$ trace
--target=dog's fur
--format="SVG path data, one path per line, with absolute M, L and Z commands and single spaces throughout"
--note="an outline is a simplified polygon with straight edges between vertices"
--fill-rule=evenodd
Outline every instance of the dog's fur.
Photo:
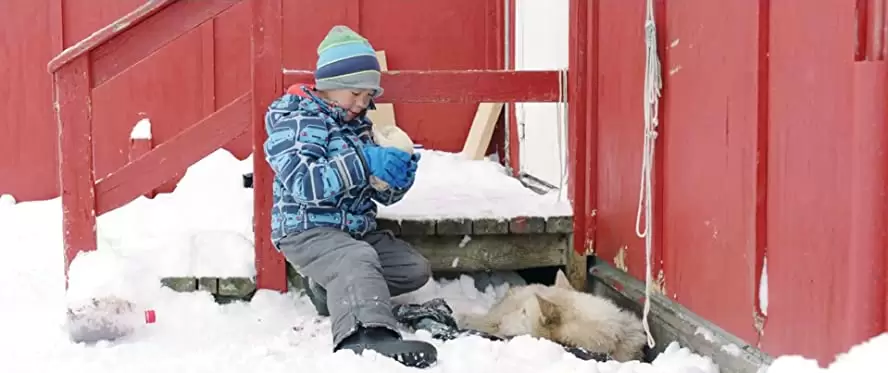
M 487 314 L 472 314 L 458 315 L 460 327 L 478 330 L 504 338 L 509 338 L 520 335 L 528 335 L 539 338 L 544 338 L 563 345 L 583 348 L 591 352 L 608 354 L 618 361 L 642 360 L 646 336 L 640 319 L 630 311 L 621 309 L 609 299 L 578 291 L 572 287 L 563 272 L 558 270 L 554 286 L 532 284 L 510 289 L 502 300 L 493 306 Z

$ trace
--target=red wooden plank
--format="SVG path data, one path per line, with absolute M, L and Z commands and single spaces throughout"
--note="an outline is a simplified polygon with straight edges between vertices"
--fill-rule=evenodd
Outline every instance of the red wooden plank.
M 64 18 L 63 9 L 63 0 L 53 0 L 48 2 L 49 24 L 50 41 L 52 53 L 57 55 L 64 50 L 64 31 L 63 22 Z
M 507 56 L 507 44 L 510 30 L 514 24 L 514 15 L 511 19 L 512 25 L 506 23 L 508 9 L 507 4 L 511 1 L 484 1 L 484 13 L 486 17 L 485 24 L 501 26 L 501 27 L 486 26 L 484 37 L 486 42 L 485 49 L 494 52 L 486 54 L 485 69 L 493 69 L 514 70 L 506 66 L 506 59 L 513 60 L 513 58 Z M 512 168 L 510 149 L 519 147 L 517 141 L 511 146 L 510 137 L 513 131 L 509 128 L 513 125 L 510 121 L 509 114 L 512 110 L 513 104 L 506 103 L 503 108 L 504 113 L 495 126 L 488 147 L 484 154 L 500 154 L 499 162 L 508 169 L 512 169 L 513 174 L 517 175 L 517 171 Z
M 851 150 L 852 161 L 849 166 L 852 171 L 851 180 L 845 180 L 851 196 L 851 234 L 844 263 L 849 274 L 847 288 L 846 317 L 835 321 L 844 327 L 845 341 L 849 344 L 855 344 L 886 331 L 885 319 L 886 311 L 882 298 L 885 294 L 888 269 L 885 265 L 887 243 L 885 229 L 888 224 L 888 214 L 886 190 L 888 186 L 888 159 L 885 155 L 888 150 L 888 106 L 888 63 L 880 62 L 857 62 L 854 67 L 854 119 L 849 130 L 853 134 Z
M 53 24 L 61 16 L 59 0 L 34 2 L 28 1 L 0 1 L 0 17 L 3 21 L 0 27 L 0 37 L 7 41 L 0 44 L 0 120 L 0 194 L 11 194 L 20 202 L 51 199 L 59 196 L 58 131 L 55 111 L 50 103 L 53 92 L 53 76 L 45 71 L 45 62 L 62 49 L 53 49 L 61 31 Z
M 866 11 L 866 17 L 858 20 L 866 25 L 866 37 L 865 41 L 866 45 L 865 50 L 866 60 L 875 61 L 884 59 L 882 52 L 884 48 L 885 16 L 885 0 L 868 0 Z
M 210 154 L 243 133 L 249 128 L 251 108 L 251 96 L 247 93 L 222 108 L 212 115 L 198 122 L 131 163 L 110 174 L 96 183 L 96 194 L 97 198 L 96 211 L 100 215 L 120 207 L 183 172 L 191 165 Z
M 508 166 L 511 167 L 513 176 L 518 176 L 521 170 L 520 153 L 521 150 L 519 134 L 519 125 L 516 112 L 516 106 L 510 103 L 506 103 L 505 108 L 509 124 L 506 141 Z M 516 46 L 517 1 L 508 1 L 508 7 L 505 11 L 510 22 L 505 24 L 508 35 L 507 41 L 507 45 L 509 45 L 507 62 L 503 67 L 508 70 L 515 70 Z
M 588 145 L 589 150 L 596 153 L 596 183 L 590 185 L 596 198 L 595 209 L 595 252 L 598 258 L 610 262 L 639 280 L 645 280 L 645 251 L 644 240 L 637 237 L 635 227 L 638 204 L 638 193 L 643 144 L 643 97 L 645 58 L 643 21 L 645 16 L 645 3 L 641 1 L 601 0 L 593 2 L 597 12 L 596 41 L 599 57 L 588 57 L 597 61 L 596 69 L 589 72 L 597 78 L 597 86 L 593 88 L 590 98 L 596 100 L 597 141 Z M 660 129 L 668 137 L 668 124 L 664 123 Z M 657 139 L 657 148 L 664 148 L 662 137 Z M 663 23 L 658 23 L 658 32 L 663 33 Z M 662 73 L 668 74 L 669 66 L 663 66 Z M 668 172 L 659 167 L 654 173 Z M 638 45 L 638 48 L 625 48 L 626 45 Z M 665 119 L 665 112 L 660 112 L 661 120 Z M 663 208 L 655 208 L 655 214 Z M 663 93 L 668 94 L 668 87 Z M 616 265 L 621 262 L 626 266 Z
M 153 144 L 153 140 L 150 138 L 130 138 L 130 147 L 128 156 L 130 163 L 150 152 L 154 148 Z M 154 198 L 158 194 L 156 189 L 152 189 L 145 194 L 145 197 L 150 198 Z
M 215 77 L 216 73 L 215 58 L 215 19 L 205 22 L 201 27 L 201 58 L 203 66 L 203 72 L 202 79 L 204 96 L 202 105 L 203 107 L 204 115 L 209 115 L 216 111 L 216 81 Z
M 668 20 L 657 25 L 669 25 L 669 30 L 658 29 L 669 41 L 678 41 L 667 52 L 662 71 L 665 75 L 661 135 L 657 140 L 657 149 L 663 151 L 664 165 L 654 170 L 663 177 L 660 187 L 664 197 L 657 201 L 658 212 L 662 213 L 663 228 L 654 234 L 664 239 L 664 271 L 668 296 L 697 314 L 751 344 L 757 341 L 758 335 L 754 321 L 756 284 L 755 269 L 756 262 L 757 166 L 759 95 L 759 67 L 759 3 L 746 0 L 724 0 L 717 3 L 681 1 L 668 2 L 668 9 L 664 12 Z M 708 32 L 697 32 L 702 27 Z M 698 48 L 708 51 L 701 54 Z
M 284 92 L 283 83 L 280 71 L 282 64 L 282 7 L 281 0 L 252 0 L 253 21 L 252 34 L 252 94 L 253 99 L 252 120 L 253 126 L 254 216 L 256 283 L 259 289 L 271 289 L 283 292 L 287 291 L 286 270 L 286 262 L 281 253 L 276 250 L 270 241 L 271 235 L 271 224 L 270 213 L 272 205 L 272 173 L 264 158 L 264 143 L 267 136 L 264 124 L 264 116 L 270 103 Z
M 178 0 L 149 0 L 144 4 L 128 14 L 94 33 L 87 38 L 71 46 L 52 59 L 48 64 L 48 70 L 51 74 L 80 56 L 89 52 L 131 28 L 165 8 Z M 61 20 L 60 14 L 57 19 Z
M 770 355 L 799 354 L 818 359 L 822 366 L 832 362 L 836 354 L 847 350 L 854 341 L 846 339 L 844 321 L 849 319 L 849 292 L 857 291 L 849 287 L 849 280 L 856 275 L 848 270 L 848 258 L 858 253 L 851 251 L 853 191 L 847 182 L 853 178 L 854 144 L 851 126 L 854 94 L 853 57 L 856 31 L 854 2 L 823 2 L 816 5 L 804 0 L 770 1 L 769 96 L 769 121 L 767 243 L 769 307 L 761 344 L 763 350 Z
M 360 20 L 362 11 L 361 6 L 362 0 L 341 0 L 337 7 L 341 8 L 345 16 L 345 25 L 359 33 L 362 33 Z
M 756 346 L 760 344 L 763 325 L 767 322 L 767 316 L 764 308 L 766 300 L 761 293 L 767 279 L 763 278 L 767 257 L 767 236 L 768 227 L 767 216 L 768 198 L 769 142 L 769 129 L 770 125 L 769 108 L 770 104 L 769 95 L 770 70 L 768 58 L 770 47 L 770 0 L 758 0 L 759 11 L 758 20 L 758 73 L 757 80 L 758 100 L 757 104 L 758 108 L 756 118 L 757 123 L 755 209 L 755 242 L 754 287 L 755 317 L 761 322 L 756 325 L 758 335 L 755 341 Z
M 362 0 L 360 8 L 360 32 L 371 41 L 374 48 L 386 51 L 390 70 L 489 69 L 505 69 L 496 63 L 501 52 L 490 36 L 503 34 L 505 19 L 492 12 L 493 4 L 504 2 L 499 0 L 401 1 L 372 1 Z M 348 24 L 352 13 L 347 7 L 351 0 L 330 1 L 284 1 L 283 12 L 286 39 L 283 54 L 283 66 L 292 69 L 313 70 L 317 59 L 315 49 L 333 24 Z M 399 126 L 411 136 L 412 140 L 428 149 L 458 152 L 462 149 L 477 107 L 477 103 L 457 104 L 439 104 L 431 103 L 411 104 L 397 103 L 395 109 Z M 495 147 L 502 129 L 498 125 L 491 143 Z M 410 38 L 404 38 L 404 30 L 410 30 Z M 421 39 L 422 43 L 412 42 Z
M 589 66 L 590 60 L 595 60 L 598 56 L 591 53 L 596 42 L 589 42 L 590 33 L 595 33 L 589 28 L 590 3 L 586 0 L 572 0 L 569 4 L 569 67 L 567 101 L 574 104 L 568 105 L 568 136 L 569 140 L 568 159 L 569 168 L 568 177 L 569 186 L 568 193 L 572 201 L 574 225 L 574 250 L 579 253 L 585 253 L 591 232 L 586 232 L 590 201 L 594 203 L 594 197 L 588 192 L 589 178 L 590 174 L 588 133 L 595 130 L 588 127 L 595 122 L 588 117 L 589 109 L 595 106 L 590 100 L 590 75 Z
M 385 92 L 378 102 L 383 103 L 467 103 L 490 102 L 557 102 L 559 98 L 558 71 L 517 71 L 495 70 L 402 70 L 383 72 L 382 82 Z M 285 70 L 284 85 L 289 86 L 293 84 L 313 84 L 314 78 L 312 71 Z
M 93 86 L 97 87 L 142 60 L 164 46 L 216 16 L 242 0 L 180 0 L 128 30 L 119 34 L 96 47 L 92 53 L 93 59 Z
M 869 25 L 866 21 L 869 13 L 869 3 L 873 0 L 856 0 L 856 15 L 857 21 L 856 25 L 857 29 L 857 36 L 854 54 L 855 61 L 862 61 L 867 59 L 867 50 L 869 45 L 868 40 Z
M 92 132 L 92 113 L 89 82 L 90 69 L 88 56 L 83 55 L 65 66 L 54 74 L 55 104 L 59 129 L 59 149 L 62 160 L 59 165 L 61 192 L 61 200 L 63 208 L 62 219 L 65 261 L 64 270 L 67 278 L 69 266 L 78 253 L 97 249 L 96 226 L 96 203 L 94 186 Z

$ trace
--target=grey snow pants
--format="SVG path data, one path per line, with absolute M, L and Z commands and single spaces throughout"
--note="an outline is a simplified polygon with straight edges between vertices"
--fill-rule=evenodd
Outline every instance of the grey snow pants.
M 340 230 L 331 228 L 315 228 L 296 235 L 283 238 L 277 245 L 288 261 L 302 275 L 310 278 L 326 289 L 334 346 L 338 346 L 342 340 L 353 333 L 360 326 L 382 326 L 397 332 L 397 323 L 392 313 L 391 297 L 417 290 L 425 284 L 431 276 L 430 266 L 426 259 L 407 243 L 395 237 L 390 231 L 380 230 L 372 232 L 358 239 Z

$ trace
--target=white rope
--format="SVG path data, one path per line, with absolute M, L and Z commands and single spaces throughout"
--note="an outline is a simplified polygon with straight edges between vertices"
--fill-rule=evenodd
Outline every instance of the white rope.
M 567 166 L 564 142 L 565 142 L 565 127 L 568 121 L 568 111 L 563 107 L 567 106 L 567 69 L 561 69 L 558 76 L 559 82 L 559 99 L 556 105 L 556 110 L 557 120 L 556 118 L 557 131 L 556 135 L 557 137 L 558 153 L 560 170 L 559 174 L 558 197 L 559 202 L 562 198 L 562 192 L 565 186 L 565 181 L 567 177 Z
M 645 299 L 642 320 L 649 347 L 655 347 L 655 342 L 651 334 L 648 320 L 652 283 L 652 215 L 652 179 L 654 160 L 654 147 L 657 136 L 658 118 L 658 103 L 662 82 L 660 63 L 657 53 L 653 0 L 647 0 L 647 6 L 645 28 L 646 60 L 644 90 L 644 112 L 645 116 L 644 139 L 641 173 L 641 181 L 636 222 L 636 234 L 645 240 L 646 275 L 645 280 Z M 640 222 L 643 209 L 645 225 L 644 232 L 640 230 Z

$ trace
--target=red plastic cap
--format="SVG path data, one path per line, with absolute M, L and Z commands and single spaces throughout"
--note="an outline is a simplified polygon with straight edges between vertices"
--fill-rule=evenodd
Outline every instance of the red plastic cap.
M 154 310 L 146 310 L 145 313 L 145 321 L 147 324 L 151 324 L 155 322 L 156 320 L 156 315 Z

